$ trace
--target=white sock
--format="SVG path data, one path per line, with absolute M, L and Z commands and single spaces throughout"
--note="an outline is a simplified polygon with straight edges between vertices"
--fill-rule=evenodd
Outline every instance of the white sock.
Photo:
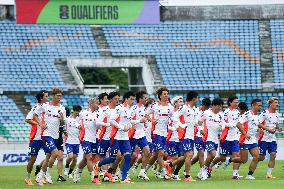
M 50 175 L 50 168 L 48 166 L 47 169 L 46 174 L 49 175 Z
M 145 171 L 145 169 L 141 169 L 139 174 L 143 174 Z
M 26 178 L 30 179 L 31 177 L 31 173 L 28 173 L 27 171 Z
M 238 176 L 238 170 L 233 170 L 233 176 Z
M 37 178 L 42 179 L 45 174 L 41 169 L 37 176 Z
M 163 175 L 166 175 L 167 173 L 165 168 L 164 168 L 161 170 Z
M 90 171 L 92 172 L 89 172 L 91 179 L 93 179 L 95 175 L 94 171 Z
M 75 172 L 78 173 L 82 173 L 82 169 L 77 168 Z
M 267 175 L 271 175 L 273 170 L 273 168 L 268 168 L 267 171 Z

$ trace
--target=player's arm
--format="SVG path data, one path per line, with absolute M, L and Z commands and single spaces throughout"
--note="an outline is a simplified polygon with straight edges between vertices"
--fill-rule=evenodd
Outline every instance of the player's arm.
M 58 110 L 58 113 L 60 117 L 60 126 L 64 127 L 65 124 L 66 126 L 66 120 L 65 122 L 66 118 L 66 113 L 65 109 L 63 110 Z
M 269 128 L 264 125 L 264 124 L 261 123 L 257 126 L 260 128 L 272 134 L 274 134 L 276 130 L 274 129 Z
M 276 127 L 275 128 L 280 132 L 282 132 L 282 128 L 280 124 L 278 123 L 276 123 Z
M 34 107 L 27 115 L 25 121 L 27 123 L 31 125 L 38 125 L 38 122 L 34 121 L 33 119 L 33 115 L 36 110 L 37 107 Z
M 122 111 L 121 108 L 121 106 L 117 106 L 115 109 L 114 113 L 111 115 L 110 120 L 110 124 L 116 127 L 117 129 L 126 131 L 129 129 L 124 126 L 120 124 L 116 121 L 117 119 L 120 115 Z
M 244 127 L 244 123 L 248 122 L 249 120 L 249 113 L 247 112 L 245 113 L 239 117 L 239 119 L 236 125 L 236 126 L 241 133 L 248 139 L 250 138 L 250 135 L 245 131 Z
M 149 121 L 153 123 L 155 126 L 158 122 L 158 120 L 154 119 L 152 119 L 150 115 L 153 114 L 154 114 L 154 105 L 156 104 L 153 104 L 149 106 L 146 111 L 146 115 L 148 120 Z
M 271 128 L 266 127 L 265 124 L 266 116 L 266 112 L 264 112 L 260 114 L 259 117 L 259 122 L 258 126 L 259 128 L 268 132 L 272 134 L 274 134 L 276 130 Z
M 44 131 L 47 127 L 47 125 L 42 123 L 39 119 L 38 114 L 36 113 L 34 113 L 33 118 L 35 121 L 36 123 L 37 121 L 37 125 L 39 125 Z
M 31 119 L 25 119 L 25 122 L 31 125 L 38 125 L 38 122 L 35 121 Z

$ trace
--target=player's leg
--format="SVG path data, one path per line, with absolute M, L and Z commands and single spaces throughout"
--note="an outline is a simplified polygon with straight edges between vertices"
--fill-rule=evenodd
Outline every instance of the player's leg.
M 268 164 L 267 174 L 266 178 L 276 178 L 272 176 L 272 172 L 274 167 L 275 167 L 275 162 L 277 151 L 277 145 L 276 141 L 272 141 L 274 142 L 269 142 L 268 145 L 268 153 L 270 154 L 270 158 Z
M 256 169 L 258 162 L 259 154 L 259 150 L 257 146 L 257 144 L 254 145 L 256 146 L 252 146 L 250 150 L 249 148 L 250 153 L 252 157 L 252 160 L 249 167 L 249 171 L 247 176 L 246 179 L 252 180 L 256 179 L 253 176 L 253 174 Z

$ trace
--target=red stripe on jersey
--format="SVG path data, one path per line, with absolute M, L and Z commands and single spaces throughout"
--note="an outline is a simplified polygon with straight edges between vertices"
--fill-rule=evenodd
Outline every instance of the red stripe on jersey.
M 244 134 L 241 133 L 239 143 L 242 145 L 244 142 L 246 138 Z M 245 122 L 244 125 L 244 129 L 247 133 L 248 129 L 248 122 Z
M 152 119 L 151 117 L 152 121 L 151 133 L 152 137 L 153 137 L 153 133 L 155 129 L 156 124 L 153 123 L 155 122 L 153 122 L 155 118 L 154 113 L 152 115 Z M 153 139 L 153 138 L 152 138 L 152 139 Z
M 42 115 L 42 125 L 45 125 L 45 118 L 44 120 L 45 116 L 45 112 L 43 112 Z M 41 131 L 41 137 L 43 134 L 44 130 L 42 128 Z
M 30 135 L 30 144 L 32 142 L 35 137 L 35 136 L 37 132 L 37 125 L 33 125 L 31 126 Z M 32 119 L 32 121 L 37 121 L 34 119 Z
M 106 126 L 102 126 L 101 131 L 99 137 L 99 141 L 103 141 L 102 140 L 106 132 L 106 128 L 107 130 Z M 103 122 L 107 123 L 107 117 L 105 117 L 103 121 Z
M 84 122 L 82 119 L 81 126 L 80 137 L 79 138 L 82 143 L 83 140 L 85 135 L 85 131 Z
M 178 130 L 178 136 L 180 141 L 184 140 L 186 129 L 184 128 L 178 127 L 177 132 Z M 185 122 L 184 117 L 182 114 L 179 118 L 181 123 L 184 124 Z
M 258 143 L 260 143 L 264 135 L 264 133 L 262 129 L 261 128 L 258 138 Z M 266 122 L 264 121 L 260 124 L 266 125 Z
M 130 130 L 129 128 L 128 135 L 131 140 L 134 136 L 136 131 L 136 128 L 131 128 Z M 136 114 L 133 118 L 133 120 L 136 120 Z M 137 125 L 133 126 L 136 127 L 136 126 Z
M 110 135 L 110 139 L 112 139 L 113 140 L 117 133 L 118 130 L 119 129 L 114 126 L 112 126 L 112 129 Z M 119 116 L 116 120 L 117 124 L 118 123 L 120 122 L 120 118 Z
M 225 127 L 222 132 L 220 136 L 220 142 L 223 143 L 225 142 L 223 141 L 225 141 L 228 134 L 229 128 L 227 127 Z M 228 119 L 226 119 L 225 122 L 228 123 Z
M 204 122 L 204 131 L 205 135 L 203 137 L 203 142 L 207 142 L 206 141 L 208 137 L 208 132 L 207 123 L 205 119 Z
M 168 145 L 170 141 L 169 141 L 172 135 L 172 131 L 170 130 L 169 129 L 166 139 L 166 141 Z

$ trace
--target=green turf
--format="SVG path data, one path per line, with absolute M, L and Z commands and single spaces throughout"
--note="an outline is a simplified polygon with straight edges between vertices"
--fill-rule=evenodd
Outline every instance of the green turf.
M 127 185 L 123 184 L 115 183 L 116 184 L 104 183 L 100 186 L 91 183 L 90 180 L 89 175 L 85 169 L 80 183 L 75 184 L 70 180 L 64 183 L 55 183 L 51 185 L 46 185 L 42 187 L 46 188 L 77 189 L 102 188 L 121 189 L 122 187 L 126 189 L 144 189 L 148 188 L 163 189 L 175 189 L 179 188 L 202 189 L 227 189 L 225 188 L 234 189 L 245 189 L 249 188 L 254 189 L 274 189 L 272 188 L 279 189 L 284 188 L 284 172 L 282 169 L 282 165 L 284 165 L 284 161 L 277 161 L 276 167 L 273 171 L 273 175 L 277 177 L 276 179 L 270 180 L 265 179 L 266 169 L 267 165 L 267 161 L 260 163 L 254 175 L 257 179 L 253 181 L 245 180 L 232 180 L 231 177 L 232 172 L 231 167 L 224 171 L 221 167 L 217 172 L 213 172 L 213 177 L 206 181 L 197 181 L 193 183 L 186 183 L 182 181 L 169 181 L 159 180 L 155 178 L 154 174 L 151 170 L 147 173 L 150 178 L 152 180 L 148 182 L 135 179 L 136 175 L 132 175 L 130 176 L 135 183 Z M 24 184 L 25 170 L 25 166 L 16 166 L 12 167 L 0 167 L 0 189 L 5 189 L 34 188 L 38 188 L 38 186 L 33 186 L 29 187 Z M 240 174 L 245 176 L 247 173 L 248 164 L 242 166 L 239 172 Z M 197 165 L 193 165 L 191 174 L 195 177 L 199 169 Z M 53 180 L 56 181 L 56 165 L 52 171 Z M 182 176 L 182 173 L 179 175 Z

